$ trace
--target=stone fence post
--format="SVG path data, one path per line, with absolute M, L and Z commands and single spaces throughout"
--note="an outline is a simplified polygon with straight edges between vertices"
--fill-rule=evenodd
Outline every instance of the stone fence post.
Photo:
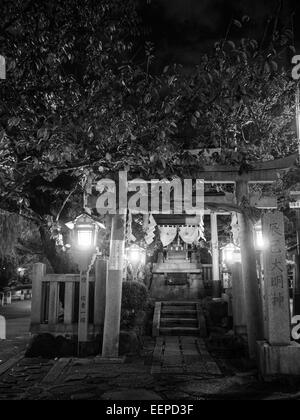
M 119 354 L 120 318 L 121 314 L 122 284 L 123 276 L 123 269 L 125 258 L 125 241 L 126 219 L 126 215 L 114 215 L 112 221 L 111 242 L 108 275 L 106 287 L 106 299 L 105 316 L 103 340 L 102 357 L 107 358 L 117 358 Z
M 106 286 L 108 271 L 108 267 L 107 260 L 101 258 L 97 258 L 95 264 L 95 304 L 94 319 L 94 323 L 98 333 L 102 335 L 103 333 L 105 316 L 106 300 Z

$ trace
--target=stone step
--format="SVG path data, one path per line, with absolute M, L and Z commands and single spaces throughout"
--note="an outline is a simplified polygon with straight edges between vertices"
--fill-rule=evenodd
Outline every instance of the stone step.
M 157 335 L 162 336 L 198 336 L 205 335 L 205 329 L 199 328 L 199 324 L 198 307 L 199 301 L 193 300 L 195 301 L 162 301 L 160 307 L 159 325 L 157 325 Z
M 180 300 L 176 301 L 162 301 L 162 306 L 166 306 L 164 305 L 171 306 L 194 306 L 199 302 L 195 301 L 183 301 Z
M 200 331 L 198 328 L 190 327 L 162 327 L 164 328 L 160 328 L 159 333 L 160 331 L 160 335 L 164 335 L 169 336 L 167 335 L 180 336 L 184 336 L 188 335 L 193 336 L 198 336 L 200 335 Z
M 193 327 L 197 328 L 198 326 L 198 319 L 186 318 L 161 318 L 161 320 L 160 324 L 161 328 L 168 327 L 179 327 L 183 328 Z
M 195 310 L 176 310 L 170 309 L 168 310 L 163 310 L 161 313 L 161 317 L 168 318 L 188 318 L 190 319 L 197 318 L 197 311 Z
M 168 311 L 178 312 L 182 313 L 184 311 L 196 310 L 196 308 L 195 307 L 187 306 L 163 306 L 161 311 L 163 314 Z
M 162 268 L 158 267 L 160 268 L 155 269 L 154 274 L 166 275 L 167 273 L 168 277 L 164 279 L 166 280 L 170 280 L 172 278 L 176 279 L 181 278 L 182 282 L 184 279 L 187 283 L 188 277 L 186 276 L 190 275 L 196 275 L 198 276 L 193 276 L 193 278 L 200 282 L 202 278 L 201 277 L 201 271 L 199 268 L 189 267 L 183 268 L 180 270 L 177 268 L 172 268 L 168 267 L 166 268 Z M 182 277 L 185 275 L 186 277 Z

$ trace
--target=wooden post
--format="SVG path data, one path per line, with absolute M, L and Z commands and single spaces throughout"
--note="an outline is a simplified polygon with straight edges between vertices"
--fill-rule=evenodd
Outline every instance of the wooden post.
M 78 332 L 78 350 L 79 356 L 84 356 L 86 349 L 86 344 L 88 341 L 89 314 L 89 273 L 81 271 L 80 274 L 80 290 L 79 297 L 80 295 L 79 309 Z
M 102 356 L 106 358 L 114 358 L 118 357 L 119 343 L 120 324 L 122 289 L 123 266 L 125 257 L 125 239 L 126 219 L 126 215 L 114 215 L 112 220 L 110 252 L 107 287 L 106 292 L 106 299 L 105 318 L 103 340 Z
M 40 325 L 42 320 L 42 280 L 46 273 L 46 267 L 43 263 L 34 264 L 33 269 L 32 291 L 32 295 L 31 318 L 31 326 Z
M 213 298 L 220 298 L 221 296 L 221 288 L 220 271 L 219 250 L 218 235 L 217 218 L 217 214 L 213 212 L 211 214 L 211 234 L 212 256 L 213 278 Z
M 55 326 L 57 324 L 58 318 L 59 300 L 58 289 L 59 283 L 54 281 L 50 283 L 49 304 L 49 325 Z
M 95 327 L 98 333 L 103 334 L 105 316 L 106 296 L 106 285 L 108 272 L 107 271 L 108 269 L 107 260 L 97 258 L 95 264 L 95 289 L 94 312 L 94 321 Z
M 90 249 L 85 252 L 77 250 L 74 254 L 80 273 L 79 301 L 79 308 L 78 331 L 78 352 L 79 356 L 85 356 L 87 348 L 87 343 L 89 339 L 89 273 L 89 264 L 91 263 L 94 251 L 95 250 Z
M 256 354 L 256 341 L 263 339 L 263 332 L 259 288 L 259 282 L 257 277 L 256 262 L 256 254 L 254 244 L 254 228 L 253 223 L 248 216 L 243 213 L 239 213 L 238 216 L 239 231 L 242 265 L 242 273 L 245 290 L 245 302 L 247 325 L 248 340 L 249 354 L 250 358 L 255 358 Z M 239 181 L 236 185 L 236 195 L 238 204 L 242 203 L 244 199 L 249 199 L 248 183 L 244 181 Z
M 73 322 L 74 310 L 75 287 L 75 282 L 67 282 L 65 285 L 65 298 L 64 319 L 64 324 L 68 326 L 72 326 Z

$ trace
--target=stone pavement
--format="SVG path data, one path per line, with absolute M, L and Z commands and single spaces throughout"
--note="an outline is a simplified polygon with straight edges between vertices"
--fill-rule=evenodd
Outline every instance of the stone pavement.
M 151 373 L 154 374 L 197 374 L 207 376 L 223 376 L 217 364 L 208 352 L 203 339 L 196 337 L 185 336 L 179 337 L 169 337 L 158 337 L 156 343 L 153 358 Z
M 236 372 L 223 369 L 227 362 L 212 357 L 207 350 L 204 341 L 198 338 L 184 337 L 167 337 L 158 339 L 156 344 L 150 338 L 145 343 L 144 352 L 141 357 L 128 356 L 125 361 L 119 360 L 109 361 L 98 358 L 89 358 L 85 359 L 69 358 L 54 360 L 32 359 L 18 359 L 2 373 L 0 367 L 0 400 L 152 400 L 219 400 L 258 399 L 300 399 L 299 386 L 290 387 L 285 384 L 270 385 L 259 382 L 255 372 Z
M 52 361 L 40 359 L 24 359 L 20 356 L 15 359 L 17 362 L 0 376 L 0 400 L 19 400 L 26 394 L 30 399 L 34 399 L 41 394 L 42 389 L 38 385 L 53 367 L 56 361 Z M 4 366 L 0 366 L 0 372 L 3 371 Z

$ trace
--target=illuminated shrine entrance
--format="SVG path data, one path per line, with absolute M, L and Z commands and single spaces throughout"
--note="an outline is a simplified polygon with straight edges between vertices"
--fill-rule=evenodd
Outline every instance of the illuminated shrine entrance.
M 211 254 L 207 253 L 205 260 L 201 257 L 201 242 L 204 241 L 204 231 L 198 232 L 199 228 L 200 216 L 194 218 L 183 216 L 157 216 L 156 219 L 162 242 L 166 245 L 163 251 L 159 253 L 153 264 L 152 271 L 152 279 L 150 291 L 151 296 L 156 300 L 198 300 L 204 297 L 212 294 L 212 259 Z
M 240 304 L 247 333 L 249 356 L 253 359 L 258 356 L 260 370 L 263 375 L 284 374 L 300 374 L 300 347 L 290 343 L 290 326 L 288 285 L 286 271 L 283 214 L 276 210 L 278 202 L 272 203 L 272 196 L 264 201 L 264 197 L 257 197 L 251 189 L 252 184 L 271 184 L 278 179 L 281 172 L 296 165 L 298 154 L 286 158 L 268 162 L 257 163 L 243 173 L 240 167 L 194 165 L 195 178 L 204 180 L 205 184 L 232 184 L 235 192 L 230 196 L 225 193 L 223 197 L 204 197 L 204 211 L 211 217 L 211 248 L 212 298 L 220 298 L 222 290 L 221 285 L 217 219 L 218 214 L 224 213 L 235 218 L 234 228 L 236 228 L 241 256 L 235 291 L 233 293 L 233 305 Z M 203 273 L 203 265 L 191 248 L 175 240 L 176 234 L 158 256 L 153 266 L 151 292 L 155 299 L 201 299 L 205 294 L 205 282 L 206 277 Z M 106 303 L 103 345 L 103 356 L 116 354 L 119 337 L 120 312 L 123 274 L 123 262 L 125 260 L 126 224 L 126 211 L 120 214 L 113 213 L 112 222 L 109 264 L 106 285 Z M 252 217 L 252 211 L 260 211 L 263 233 L 274 241 L 269 248 L 263 250 L 264 272 L 259 277 L 257 271 L 257 254 L 254 241 L 256 217 Z M 169 215 L 157 222 L 157 226 L 194 226 L 186 221 L 172 221 L 173 216 Z M 93 199 L 87 199 L 85 207 L 90 211 L 98 209 Z M 155 310 L 153 326 L 160 318 Z M 275 243 L 280 245 L 276 251 L 278 255 L 274 255 Z M 274 281 L 274 264 L 276 268 L 276 281 Z M 191 303 L 196 307 L 200 303 Z M 281 263 L 277 264 L 279 256 Z

